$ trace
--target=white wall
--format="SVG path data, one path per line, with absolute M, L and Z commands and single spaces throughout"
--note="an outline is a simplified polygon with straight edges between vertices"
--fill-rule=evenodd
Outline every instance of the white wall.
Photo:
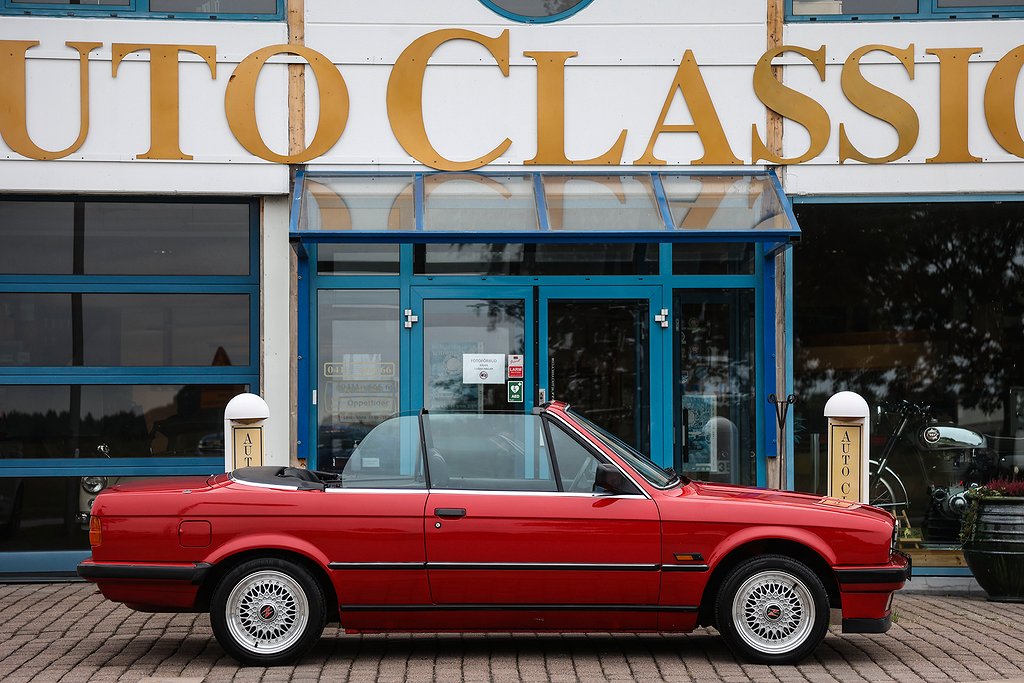
M 291 416 L 293 410 L 290 387 L 291 342 L 295 331 L 290 328 L 291 290 L 290 249 L 288 238 L 290 204 L 288 198 L 283 196 L 264 199 L 262 217 L 263 227 L 261 245 L 261 318 L 260 322 L 261 344 L 261 393 L 270 410 L 265 443 L 266 465 L 289 466 L 293 442 L 290 433 Z

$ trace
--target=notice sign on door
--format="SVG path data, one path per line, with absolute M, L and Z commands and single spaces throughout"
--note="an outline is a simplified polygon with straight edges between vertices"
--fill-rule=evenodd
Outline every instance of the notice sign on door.
M 524 378 L 524 355 L 510 355 L 508 357 L 508 379 L 520 379 Z
M 508 382 L 508 402 L 513 403 L 524 403 L 524 391 L 523 387 L 524 383 L 522 380 L 514 380 Z
M 463 384 L 503 384 L 505 380 L 505 354 L 463 354 Z

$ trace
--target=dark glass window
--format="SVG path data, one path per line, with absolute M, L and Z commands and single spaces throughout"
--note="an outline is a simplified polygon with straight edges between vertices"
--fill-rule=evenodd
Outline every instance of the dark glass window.
M 490 3 L 501 9 L 513 14 L 524 17 L 540 18 L 552 16 L 571 11 L 579 6 L 588 4 L 590 0 L 489 0 Z
M 21 551 L 61 551 L 76 550 L 89 551 L 88 525 L 83 528 L 76 516 L 80 509 L 81 481 L 80 477 L 0 477 L 0 552 Z M 7 571 L 7 567 L 0 567 L 0 576 Z M 111 478 L 110 483 L 116 482 L 118 478 Z
M 281 0 L 133 0 L 48 0 L 0 0 L 0 9 L 12 12 L 31 14 L 33 8 L 50 11 L 67 8 L 66 13 L 75 16 L 113 16 L 129 18 L 143 18 L 148 17 L 173 18 L 179 15 L 189 15 L 200 18 L 215 18 L 222 15 L 235 19 L 275 19 L 283 16 Z
M 73 272 L 74 246 L 75 203 L 65 201 L 44 202 L 36 201 L 0 201 L 0 256 L 0 274 L 67 274 Z
M 903 437 L 894 442 L 885 472 L 872 474 L 872 499 L 884 492 L 886 500 L 877 499 L 904 520 L 904 546 L 924 564 L 957 562 L 954 551 L 960 526 L 957 498 L 970 486 L 1024 467 L 1024 203 L 959 203 L 800 205 L 797 209 L 804 236 L 794 253 L 795 356 L 796 486 L 802 490 L 824 492 L 827 478 L 824 403 L 836 392 L 849 389 L 862 395 L 873 409 L 871 458 L 877 462 L 902 419 L 893 410 L 901 400 L 929 407 L 909 422 Z M 930 420 L 971 430 L 985 438 L 985 449 L 935 452 L 922 448 L 914 435 Z
M 0 458 L 186 457 L 223 456 L 223 409 L 232 397 L 247 390 L 244 385 L 0 385 Z
M 400 248 L 398 244 L 319 244 L 317 248 L 317 273 L 325 275 L 399 275 Z
M 249 294 L 166 294 L 44 293 L 0 292 L 0 366 L 214 366 L 249 365 Z
M 92 200 L 55 198 L 0 200 L 0 399 L 0 479 L 6 459 L 105 458 L 95 475 L 124 470 L 113 458 L 158 458 L 183 456 L 223 458 L 223 409 L 232 396 L 258 386 L 258 364 L 251 351 L 257 322 L 251 314 L 260 286 L 250 275 L 253 202 L 225 200 L 169 202 Z
M 150 0 L 149 4 L 150 12 L 221 14 L 274 14 L 277 10 L 277 0 Z
M 38 201 L 0 201 L 0 268 L 2 274 L 49 274 L 189 276 L 222 275 L 244 276 L 249 274 L 250 252 L 250 208 L 248 203 L 182 202 L 110 202 L 42 200 Z
M 426 275 L 521 275 L 538 276 L 571 275 L 650 275 L 658 272 L 658 244 L 607 243 L 584 244 L 435 244 L 415 245 L 414 273 Z
M 249 273 L 249 208 L 248 204 L 182 203 L 87 202 L 85 206 L 84 274 L 163 275 L 245 275 Z
M 918 0 L 793 0 L 793 13 L 797 15 L 847 15 L 876 14 L 887 15 L 915 13 L 918 11 Z
M 754 363 L 756 343 L 754 290 L 733 289 L 729 290 L 676 290 L 674 294 L 675 325 L 674 350 L 676 373 L 675 382 L 676 442 L 674 470 L 697 479 L 754 485 L 756 481 L 755 453 L 756 449 L 756 379 Z
M 672 245 L 673 275 L 754 274 L 754 243 L 677 243 Z

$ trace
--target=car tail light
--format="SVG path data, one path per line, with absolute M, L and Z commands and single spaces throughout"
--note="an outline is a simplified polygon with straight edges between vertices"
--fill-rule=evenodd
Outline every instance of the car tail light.
M 101 518 L 94 515 L 90 517 L 89 532 L 89 538 L 90 546 L 94 548 L 100 546 L 102 542 L 102 529 Z

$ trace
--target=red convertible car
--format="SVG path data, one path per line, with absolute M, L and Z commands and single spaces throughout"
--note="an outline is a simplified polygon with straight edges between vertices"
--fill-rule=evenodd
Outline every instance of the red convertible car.
M 685 631 L 712 624 L 739 655 L 756 662 L 789 663 L 807 656 L 825 637 L 831 609 L 841 609 L 843 632 L 882 633 L 890 627 L 892 594 L 911 576 L 908 558 L 893 549 L 898 526 L 891 514 L 874 507 L 819 496 L 687 480 L 664 470 L 562 404 L 553 402 L 529 414 L 422 414 L 396 417 L 381 423 L 361 441 L 339 473 L 317 472 L 288 467 L 247 468 L 209 477 L 128 483 L 100 493 L 91 512 L 91 557 L 78 566 L 79 575 L 95 583 L 107 598 L 141 611 L 209 611 L 214 632 L 222 647 L 245 664 L 273 665 L 295 660 L 313 646 L 329 620 L 354 633 L 397 631 Z

